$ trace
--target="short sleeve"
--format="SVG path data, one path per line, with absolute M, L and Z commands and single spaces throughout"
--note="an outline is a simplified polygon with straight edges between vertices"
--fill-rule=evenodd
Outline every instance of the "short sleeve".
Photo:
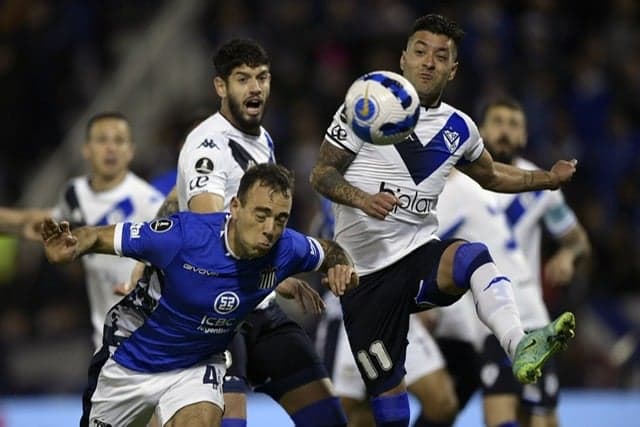
M 335 114 L 332 121 L 325 134 L 325 139 L 335 146 L 344 150 L 346 150 L 356 155 L 360 150 L 365 141 L 356 136 L 352 129 L 348 126 L 346 116 L 344 105 L 341 105 L 337 112 Z
M 115 228 L 114 239 L 114 247 L 116 254 L 150 262 L 154 266 L 165 268 L 174 258 L 183 245 L 183 239 L 180 220 L 178 216 L 173 216 L 168 218 L 161 218 L 148 222 L 132 222 L 118 223 Z
M 556 237 L 561 237 L 569 231 L 576 225 L 577 221 L 575 214 L 567 204 L 563 196 L 561 191 L 557 190 L 549 192 L 549 202 L 545 210 L 543 221 L 546 227 L 551 234 Z
M 290 252 L 294 258 L 291 263 L 292 265 L 296 265 L 298 271 L 291 273 L 294 274 L 302 272 L 314 271 L 320 268 L 324 260 L 325 253 L 317 239 L 302 234 L 291 229 L 287 229 L 287 233 L 288 237 L 286 241 L 289 246 Z
M 226 145 L 218 141 L 216 137 L 206 137 L 201 134 L 190 134 L 180 155 L 179 164 L 179 173 L 184 177 L 182 181 L 187 188 L 177 190 L 184 192 L 186 201 L 201 193 L 213 193 L 225 198 L 225 190 L 228 178 L 228 168 L 233 164 L 228 157 L 228 151 Z
M 465 120 L 469 131 L 469 139 L 464 145 L 464 152 L 456 165 L 464 165 L 475 161 L 480 157 L 484 149 L 484 144 L 476 124 L 469 118 L 465 116 Z

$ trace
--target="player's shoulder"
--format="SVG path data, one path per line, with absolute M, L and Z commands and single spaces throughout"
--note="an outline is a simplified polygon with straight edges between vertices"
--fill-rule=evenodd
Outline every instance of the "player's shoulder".
M 208 213 L 198 213 L 187 211 L 182 211 L 173 214 L 167 217 L 159 218 L 150 221 L 150 228 L 157 232 L 165 232 L 175 227 L 179 227 L 182 231 L 183 237 L 192 245 L 199 246 L 210 239 L 214 235 L 218 236 L 224 231 L 227 214 L 222 212 Z
M 454 115 L 454 114 L 461 118 L 470 130 L 474 133 L 479 134 L 478 127 L 476 123 L 471 116 L 462 110 L 449 104 L 442 102 L 443 106 L 445 110 L 449 116 Z
M 227 139 L 225 133 L 229 132 L 231 127 L 227 120 L 218 112 L 204 120 L 191 130 L 187 136 L 183 148 L 185 150 L 192 150 L 202 148 L 206 148 L 211 149 L 216 148 L 221 149 L 226 145 Z

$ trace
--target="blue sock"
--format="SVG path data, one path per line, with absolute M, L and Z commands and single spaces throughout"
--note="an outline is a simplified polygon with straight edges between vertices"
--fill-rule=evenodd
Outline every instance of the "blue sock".
M 311 403 L 293 414 L 290 415 L 296 426 L 313 427 L 347 427 L 347 421 L 346 416 L 338 398 L 336 396 Z
M 413 425 L 413 427 L 452 427 L 453 425 L 453 421 L 447 422 L 436 422 L 430 421 L 421 413 L 420 417 L 417 419 Z
M 515 421 L 507 421 L 509 422 L 505 422 L 498 425 L 497 427 L 519 427 L 519 424 Z
M 410 414 L 408 394 L 406 392 L 391 396 L 380 396 L 372 399 L 371 401 L 372 411 L 378 427 L 409 427 Z
M 221 427 L 247 427 L 247 423 L 246 419 L 230 418 L 223 418 L 222 422 Z

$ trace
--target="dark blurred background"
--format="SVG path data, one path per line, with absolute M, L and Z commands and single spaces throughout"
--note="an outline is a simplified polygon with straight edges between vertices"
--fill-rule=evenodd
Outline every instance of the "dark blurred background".
M 640 296 L 638 280 L 640 273 L 640 126 L 640 1 L 589 2 L 542 0 L 413 1 L 305 0 L 242 1 L 166 0 L 5 0 L 0 3 L 0 205 L 50 207 L 65 179 L 83 172 L 79 151 L 86 117 L 99 111 L 117 109 L 130 116 L 138 149 L 133 170 L 149 180 L 174 166 L 185 130 L 195 118 L 217 110 L 212 83 L 212 54 L 217 46 L 232 37 L 252 37 L 262 43 L 271 55 L 273 80 L 265 125 L 275 139 L 278 161 L 296 170 L 298 187 L 292 226 L 305 231 L 317 206 L 307 179 L 325 130 L 351 81 L 365 72 L 380 68 L 398 71 L 399 57 L 414 18 L 433 11 L 457 20 L 468 31 L 461 52 L 459 72 L 445 92 L 444 100 L 477 118 L 484 100 L 505 92 L 522 101 L 528 116 L 529 143 L 526 156 L 544 168 L 560 158 L 578 158 L 578 174 L 563 192 L 588 231 L 595 253 L 570 287 L 544 290 L 552 312 L 575 309 L 580 319 L 578 340 L 560 360 L 561 382 L 570 387 L 640 389 Z M 43 262 L 39 245 L 3 237 L 0 241 L 0 388 L 2 395 L 79 392 L 83 386 L 91 349 L 89 320 L 81 266 L 54 268 Z

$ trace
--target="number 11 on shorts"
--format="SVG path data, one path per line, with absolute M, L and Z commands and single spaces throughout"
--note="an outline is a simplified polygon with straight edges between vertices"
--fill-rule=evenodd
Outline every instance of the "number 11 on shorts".
M 357 361 L 358 361 L 364 370 L 367 376 L 371 380 L 376 379 L 379 374 L 370 355 L 374 357 L 377 364 L 384 371 L 388 371 L 393 367 L 393 363 L 382 341 L 376 340 L 370 346 L 368 352 L 364 350 L 359 350 L 356 354 Z

